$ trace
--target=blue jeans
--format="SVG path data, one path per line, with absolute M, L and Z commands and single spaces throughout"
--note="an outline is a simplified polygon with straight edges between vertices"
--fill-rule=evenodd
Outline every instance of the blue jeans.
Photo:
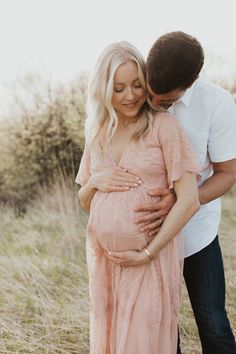
M 184 264 L 184 277 L 198 329 L 202 347 L 202 354 L 236 354 L 236 344 L 230 325 L 225 308 L 225 284 L 224 271 L 221 251 L 218 239 L 218 235 L 212 242 L 212 243 L 194 255 L 187 257 Z M 179 346 L 177 353 L 181 353 Z

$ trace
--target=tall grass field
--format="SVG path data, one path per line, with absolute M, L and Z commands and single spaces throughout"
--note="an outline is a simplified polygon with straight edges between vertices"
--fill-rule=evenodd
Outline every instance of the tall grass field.
M 72 181 L 59 178 L 50 189 L 42 189 L 37 200 L 29 206 L 25 214 L 19 215 L 8 207 L 2 207 L 0 211 L 0 353 L 68 354 L 89 354 L 89 333 L 88 314 L 89 310 L 88 293 L 88 280 L 85 256 L 85 228 L 87 217 L 79 208 L 77 196 L 77 190 Z M 235 335 L 236 327 L 236 277 L 235 273 L 236 263 L 236 216 L 234 211 L 236 206 L 236 194 L 234 190 L 223 198 L 223 207 L 222 220 L 220 228 L 220 239 L 222 247 L 226 274 L 227 296 L 227 310 Z M 198 336 L 185 288 L 183 283 L 183 290 L 180 327 L 183 354 L 194 354 L 201 353 Z

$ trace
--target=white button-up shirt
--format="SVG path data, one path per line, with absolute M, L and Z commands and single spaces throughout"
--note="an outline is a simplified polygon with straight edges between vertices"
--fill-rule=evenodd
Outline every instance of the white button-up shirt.
M 200 185 L 212 175 L 213 171 L 211 162 L 222 162 L 236 158 L 236 107 L 232 95 L 217 85 L 199 77 L 194 83 L 185 93 L 180 100 L 171 106 L 169 110 L 179 121 L 185 130 L 191 142 L 202 168 L 201 177 L 199 184 Z M 220 199 L 217 199 L 201 206 L 199 210 L 187 224 L 183 229 L 185 241 L 185 258 L 199 251 L 211 243 L 217 234 L 220 221 L 221 210 Z

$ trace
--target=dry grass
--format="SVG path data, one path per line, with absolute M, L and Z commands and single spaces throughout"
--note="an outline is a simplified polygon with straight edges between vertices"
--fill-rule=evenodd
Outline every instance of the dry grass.
M 65 182 L 64 178 L 60 178 L 51 191 L 42 190 L 40 199 L 30 207 L 26 215 L 22 217 L 17 217 L 12 210 L 1 208 L 0 213 L 0 339 L 0 353 L 69 354 L 88 354 L 88 307 L 87 274 L 85 259 L 85 246 L 84 229 L 86 216 L 79 211 L 76 192 L 72 183 Z M 235 198 L 231 195 L 227 195 L 223 201 L 224 207 L 221 228 L 221 242 L 224 255 L 227 286 L 227 307 L 232 326 L 236 331 L 236 313 L 235 309 L 236 295 L 236 278 L 233 270 L 236 266 L 236 243 L 234 239 L 236 228 L 236 218 L 232 211 L 235 210 Z M 183 353 L 188 354 L 195 354 L 200 353 L 196 329 L 186 293 L 184 289 L 181 319 L 181 333 Z
M 87 274 L 85 262 L 83 222 L 83 215 L 80 214 L 76 194 L 72 192 L 73 189 L 61 180 L 51 192 L 42 191 L 42 198 L 35 203 L 24 217 L 16 217 L 12 211 L 1 209 L 0 214 L 0 285 L 0 353 L 32 353 L 36 354 L 59 353 L 64 354 L 69 353 L 84 354 L 88 352 L 88 309 Z
M 235 212 L 236 206 L 236 189 L 225 196 L 222 200 L 222 218 L 219 235 L 220 235 L 220 240 L 224 261 L 227 294 L 226 295 L 226 306 L 231 325 L 236 338 L 236 309 L 235 305 L 236 301 L 236 277 L 235 273 L 236 265 L 236 243 L 235 239 L 236 227 L 236 216 Z M 201 350 L 199 342 L 197 329 L 194 320 L 185 285 L 183 286 L 181 313 L 180 324 L 182 354 L 201 354 Z

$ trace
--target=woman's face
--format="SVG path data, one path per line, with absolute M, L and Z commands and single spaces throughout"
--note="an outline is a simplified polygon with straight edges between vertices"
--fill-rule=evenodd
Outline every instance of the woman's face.
M 139 112 L 144 103 L 146 99 L 146 93 L 140 82 L 138 76 L 138 72 L 137 65 L 134 61 L 130 61 L 125 64 L 120 65 L 116 71 L 114 78 L 113 94 L 112 99 L 112 104 L 117 113 L 119 118 L 124 119 L 131 118 L 135 118 Z

